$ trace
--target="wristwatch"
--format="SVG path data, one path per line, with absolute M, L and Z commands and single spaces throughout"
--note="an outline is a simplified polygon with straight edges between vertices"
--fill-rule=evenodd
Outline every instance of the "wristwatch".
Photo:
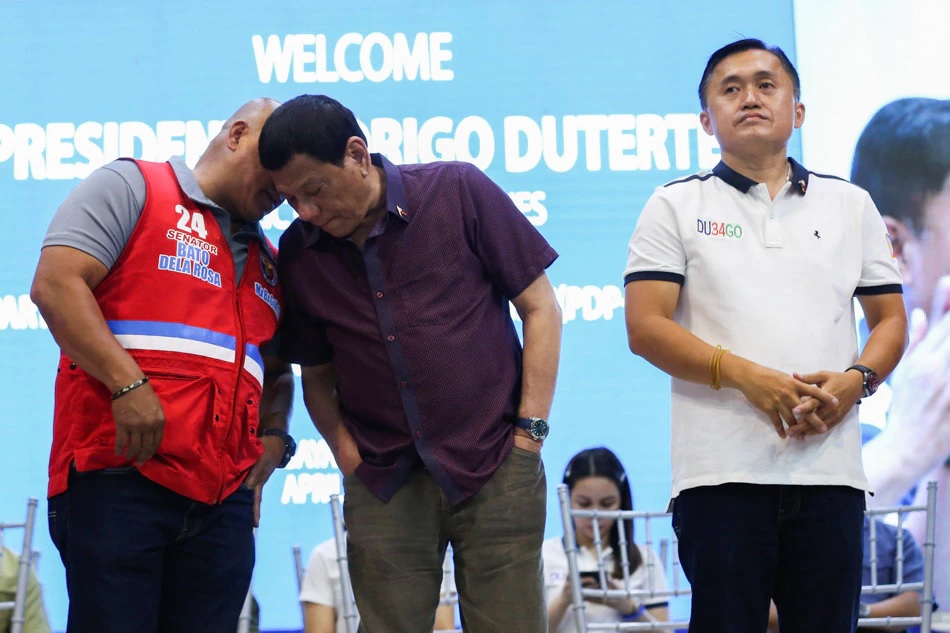
M 845 371 L 854 370 L 861 372 L 863 377 L 863 384 L 864 396 L 868 397 L 874 394 L 878 389 L 880 382 L 878 374 L 873 370 L 866 366 L 857 364 L 850 367 Z
M 859 603 L 858 614 L 859 618 L 866 618 L 870 617 L 870 608 L 869 604 L 861 602 L 863 603 Z
M 295 440 L 287 433 L 278 429 L 266 429 L 261 432 L 261 437 L 268 436 L 274 436 L 278 437 L 284 442 L 285 450 L 280 463 L 277 466 L 277 468 L 285 468 L 295 454 L 297 446 Z
M 515 424 L 516 427 L 521 428 L 528 431 L 532 439 L 536 441 L 541 441 L 547 437 L 549 433 L 549 426 L 546 420 L 538 417 L 532 417 L 528 418 L 518 418 Z

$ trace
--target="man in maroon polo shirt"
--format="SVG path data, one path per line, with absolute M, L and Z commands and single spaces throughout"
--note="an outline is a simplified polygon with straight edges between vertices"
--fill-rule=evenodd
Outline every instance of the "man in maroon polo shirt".
M 274 174 L 275 184 L 300 216 L 280 238 L 280 274 L 285 283 L 286 312 L 281 332 L 281 356 L 301 365 L 304 400 L 315 424 L 332 449 L 344 477 L 350 568 L 363 632 L 416 633 L 433 629 L 447 541 L 453 544 L 463 626 L 467 632 L 543 633 L 547 630 L 540 559 L 546 507 L 545 475 L 539 454 L 554 391 L 560 344 L 561 314 L 545 270 L 558 256 L 503 191 L 472 164 L 451 162 L 398 166 L 367 150 L 367 142 L 352 112 L 329 97 L 304 94 L 276 109 L 263 130 L 259 147 L 262 164 Z M 523 319 L 523 350 L 510 314 L 509 300 Z

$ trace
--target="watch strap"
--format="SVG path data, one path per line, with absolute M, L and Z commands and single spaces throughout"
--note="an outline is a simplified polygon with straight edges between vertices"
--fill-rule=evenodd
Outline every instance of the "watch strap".
M 286 447 L 281 461 L 277 467 L 284 468 L 294 456 L 296 451 L 296 443 L 292 436 L 280 429 L 270 428 L 262 430 L 260 437 L 271 436 L 275 436 L 281 439 Z
M 855 370 L 860 372 L 862 375 L 862 386 L 865 397 L 869 397 L 875 393 L 878 387 L 876 379 L 877 375 L 874 370 L 866 366 L 858 364 L 854 364 L 846 369 L 845 371 Z

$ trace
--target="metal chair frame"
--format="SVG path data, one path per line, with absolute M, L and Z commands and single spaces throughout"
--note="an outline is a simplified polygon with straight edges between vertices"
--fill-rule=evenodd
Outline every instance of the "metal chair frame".
M 11 633 L 22 633 L 25 617 L 26 598 L 31 565 L 33 558 L 32 542 L 37 504 L 37 498 L 29 498 L 27 504 L 26 521 L 12 523 L 0 522 L 0 557 L 3 557 L 3 535 L 6 529 L 23 529 L 24 533 L 21 553 L 19 557 L 16 590 L 13 602 L 0 602 L 0 610 L 12 610 Z
M 635 631 L 668 630 L 688 627 L 688 622 L 678 621 L 661 622 L 657 621 L 637 622 L 628 621 L 613 623 L 587 623 L 585 598 L 634 598 L 642 603 L 644 599 L 665 598 L 689 595 L 691 590 L 680 586 L 680 570 L 675 537 L 672 546 L 671 589 L 654 591 L 654 572 L 652 559 L 645 561 L 649 589 L 632 589 L 630 569 L 627 551 L 624 522 L 642 520 L 645 526 L 645 547 L 652 551 L 654 542 L 651 521 L 672 516 L 666 512 L 580 510 L 571 507 L 569 489 L 562 483 L 558 488 L 558 494 L 564 530 L 563 545 L 568 562 L 572 599 L 571 608 L 578 633 L 586 633 L 590 631 Z M 582 587 L 578 562 L 578 550 L 573 518 L 590 518 L 593 523 L 594 542 L 601 587 L 607 587 L 606 578 L 610 575 L 603 561 L 603 547 L 598 526 L 600 520 L 608 519 L 616 521 L 619 529 L 619 552 L 623 576 L 621 589 L 590 589 Z M 660 559 L 665 562 L 665 556 Z
M 354 600 L 351 580 L 348 567 L 346 535 L 341 504 L 339 495 L 330 495 L 330 501 L 337 555 L 337 562 L 339 566 L 342 596 L 342 615 L 345 624 L 345 628 L 348 633 L 356 633 L 358 614 Z
M 920 633 L 930 633 L 934 605 L 933 586 L 937 485 L 934 480 L 927 483 L 927 497 L 924 505 L 907 505 L 867 510 L 865 514 L 871 517 L 869 535 L 869 555 L 871 566 L 871 584 L 862 587 L 862 594 L 891 594 L 909 591 L 921 591 L 921 615 L 917 617 L 862 618 L 858 620 L 858 627 L 899 627 L 920 626 Z M 924 562 L 924 580 L 921 582 L 903 583 L 903 569 L 904 555 L 903 548 L 904 516 L 914 512 L 926 512 L 926 529 L 924 542 L 920 545 Z M 889 584 L 877 584 L 878 567 L 876 525 L 874 518 L 891 514 L 897 514 L 896 556 L 895 561 L 897 582 Z
M 631 631 L 688 628 L 688 621 L 652 622 L 586 623 L 584 598 L 638 598 L 670 597 L 689 595 L 691 590 L 679 586 L 679 566 L 675 536 L 672 545 L 672 589 L 666 591 L 634 590 L 630 588 L 629 564 L 623 526 L 624 521 L 644 520 L 647 547 L 652 549 L 651 519 L 670 517 L 669 513 L 661 512 L 580 510 L 571 508 L 568 487 L 560 484 L 558 492 L 564 531 L 564 548 L 567 556 L 571 585 L 573 614 L 578 632 L 599 631 Z M 877 584 L 877 542 L 875 522 L 871 520 L 869 540 L 871 567 L 871 584 L 862 587 L 862 594 L 898 593 L 908 591 L 921 591 L 921 615 L 917 617 L 862 618 L 857 622 L 860 627 L 899 627 L 920 626 L 920 633 L 930 633 L 934 602 L 933 584 L 937 483 L 932 481 L 927 483 L 927 499 L 923 505 L 908 505 L 869 510 L 865 513 L 872 518 L 896 513 L 898 521 L 896 566 L 897 582 L 889 584 Z M 582 589 L 577 560 L 578 553 L 573 518 L 590 517 L 594 524 L 594 546 L 599 562 L 600 585 L 605 588 L 608 573 L 602 560 L 603 549 L 597 526 L 599 520 L 608 519 L 617 521 L 620 528 L 620 552 L 623 575 L 623 589 Z M 924 580 L 920 582 L 903 582 L 903 518 L 911 512 L 926 512 L 926 537 L 921 546 L 924 563 Z M 665 563 L 665 555 L 660 559 Z

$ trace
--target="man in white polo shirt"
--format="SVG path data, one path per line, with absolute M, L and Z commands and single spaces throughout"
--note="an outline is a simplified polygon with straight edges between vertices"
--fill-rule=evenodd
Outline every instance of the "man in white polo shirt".
M 812 173 L 787 156 L 787 140 L 804 119 L 798 74 L 782 50 L 751 39 L 731 43 L 711 55 L 700 83 L 701 125 L 722 146 L 721 162 L 712 170 L 659 187 L 644 208 L 630 242 L 626 272 L 626 319 L 630 349 L 672 376 L 673 523 L 679 538 L 680 558 L 693 590 L 690 632 L 762 632 L 767 625 L 770 597 L 777 603 L 782 633 L 853 631 L 859 606 L 865 480 L 855 404 L 895 367 L 904 349 L 906 330 L 900 278 L 882 219 L 866 192 L 846 182 Z M 857 348 L 853 300 L 858 297 L 872 333 L 861 354 Z

